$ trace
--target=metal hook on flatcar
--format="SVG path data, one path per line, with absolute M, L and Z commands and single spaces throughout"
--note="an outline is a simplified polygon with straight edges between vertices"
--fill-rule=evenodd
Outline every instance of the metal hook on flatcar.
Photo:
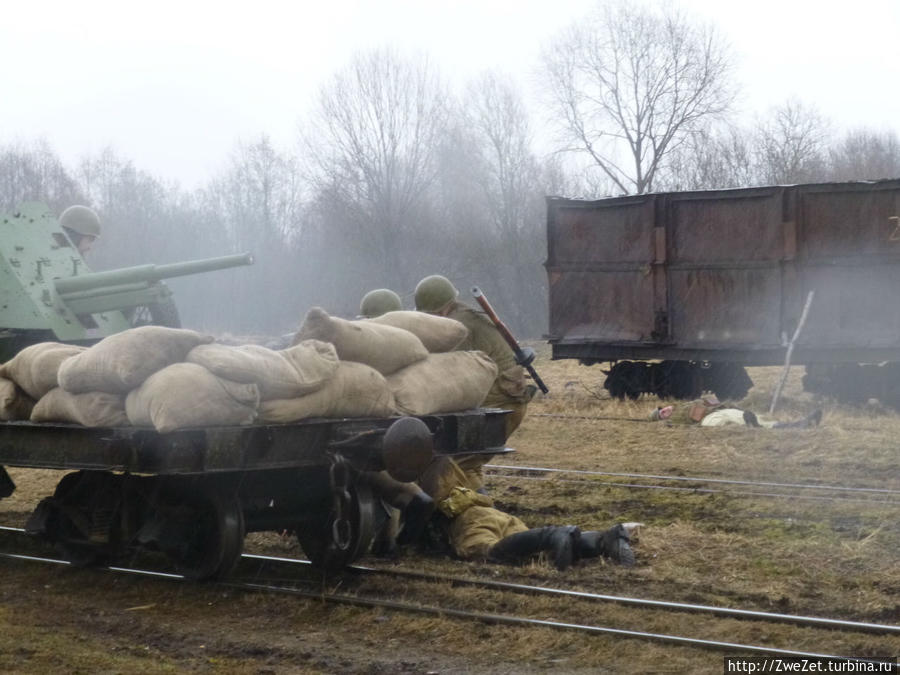
M 352 526 L 346 515 L 350 512 L 351 502 L 351 496 L 349 490 L 350 466 L 340 453 L 333 453 L 329 472 L 329 480 L 333 498 L 332 512 L 333 516 L 332 527 L 332 543 L 339 551 L 347 551 L 350 545 L 352 536 Z

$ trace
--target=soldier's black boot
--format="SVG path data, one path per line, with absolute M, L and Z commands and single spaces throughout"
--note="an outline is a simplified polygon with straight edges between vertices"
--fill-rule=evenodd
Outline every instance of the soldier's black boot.
M 553 562 L 557 569 L 561 571 L 567 569 L 577 557 L 576 547 L 580 534 L 579 528 L 572 526 L 549 526 L 533 529 L 507 536 L 492 547 L 488 554 L 489 559 L 498 562 L 512 562 L 545 551 L 551 554 Z
M 397 538 L 397 544 L 401 546 L 411 544 L 419 540 L 428 522 L 435 510 L 435 503 L 426 493 L 414 495 L 402 512 L 403 527 Z
M 596 557 L 601 555 L 625 566 L 633 566 L 635 562 L 635 556 L 630 544 L 630 537 L 627 530 L 620 524 L 605 531 L 589 531 L 581 533 L 578 543 L 577 553 L 579 557 L 585 558 Z

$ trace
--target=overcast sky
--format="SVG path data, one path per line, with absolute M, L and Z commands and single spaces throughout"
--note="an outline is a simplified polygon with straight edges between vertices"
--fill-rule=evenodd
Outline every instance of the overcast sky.
M 109 145 L 143 169 L 193 189 L 223 167 L 236 141 L 267 133 L 279 147 L 292 147 L 299 119 L 309 107 L 319 85 L 345 64 L 355 50 L 387 44 L 425 51 L 457 84 L 486 68 L 503 68 L 528 89 L 541 47 L 564 26 L 588 12 L 596 0 L 332 0 L 321 2 L 223 2 L 158 0 L 153 3 L 21 0 L 4 2 L 0 22 L 0 143 L 45 137 L 67 163 Z M 739 103 L 745 114 L 762 113 L 793 95 L 815 106 L 840 129 L 862 126 L 900 132 L 900 0 L 859 0 L 836 12 L 837 4 L 802 0 L 683 0 L 678 4 L 700 19 L 713 22 L 733 46 L 743 95 Z

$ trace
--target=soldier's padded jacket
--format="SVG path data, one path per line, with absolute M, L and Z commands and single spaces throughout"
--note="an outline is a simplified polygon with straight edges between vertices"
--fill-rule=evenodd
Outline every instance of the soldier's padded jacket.
M 528 401 L 524 368 L 516 364 L 515 354 L 490 319 L 485 314 L 457 301 L 453 305 L 447 317 L 458 321 L 465 325 L 469 332 L 468 337 L 455 349 L 467 351 L 478 350 L 487 354 L 498 367 L 498 376 L 484 401 L 487 406 L 501 406 L 505 403 L 524 403 Z

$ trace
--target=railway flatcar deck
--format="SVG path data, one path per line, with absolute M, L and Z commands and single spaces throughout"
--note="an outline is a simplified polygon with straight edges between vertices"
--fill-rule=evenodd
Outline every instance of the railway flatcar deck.
M 164 434 L 143 427 L 89 428 L 73 425 L 16 422 L 0 423 L 0 498 L 8 496 L 16 489 L 4 466 L 68 470 L 52 496 L 43 499 L 30 518 L 25 529 L 54 543 L 75 564 L 99 564 L 120 558 L 141 549 L 164 552 L 178 572 L 195 579 L 223 577 L 229 573 L 240 556 L 247 531 L 295 531 L 305 553 L 317 566 L 337 569 L 353 562 L 369 548 L 381 510 L 362 475 L 384 469 L 383 451 L 449 454 L 504 453 L 504 410 L 482 409 L 417 418 L 323 419 L 287 424 L 187 429 Z

